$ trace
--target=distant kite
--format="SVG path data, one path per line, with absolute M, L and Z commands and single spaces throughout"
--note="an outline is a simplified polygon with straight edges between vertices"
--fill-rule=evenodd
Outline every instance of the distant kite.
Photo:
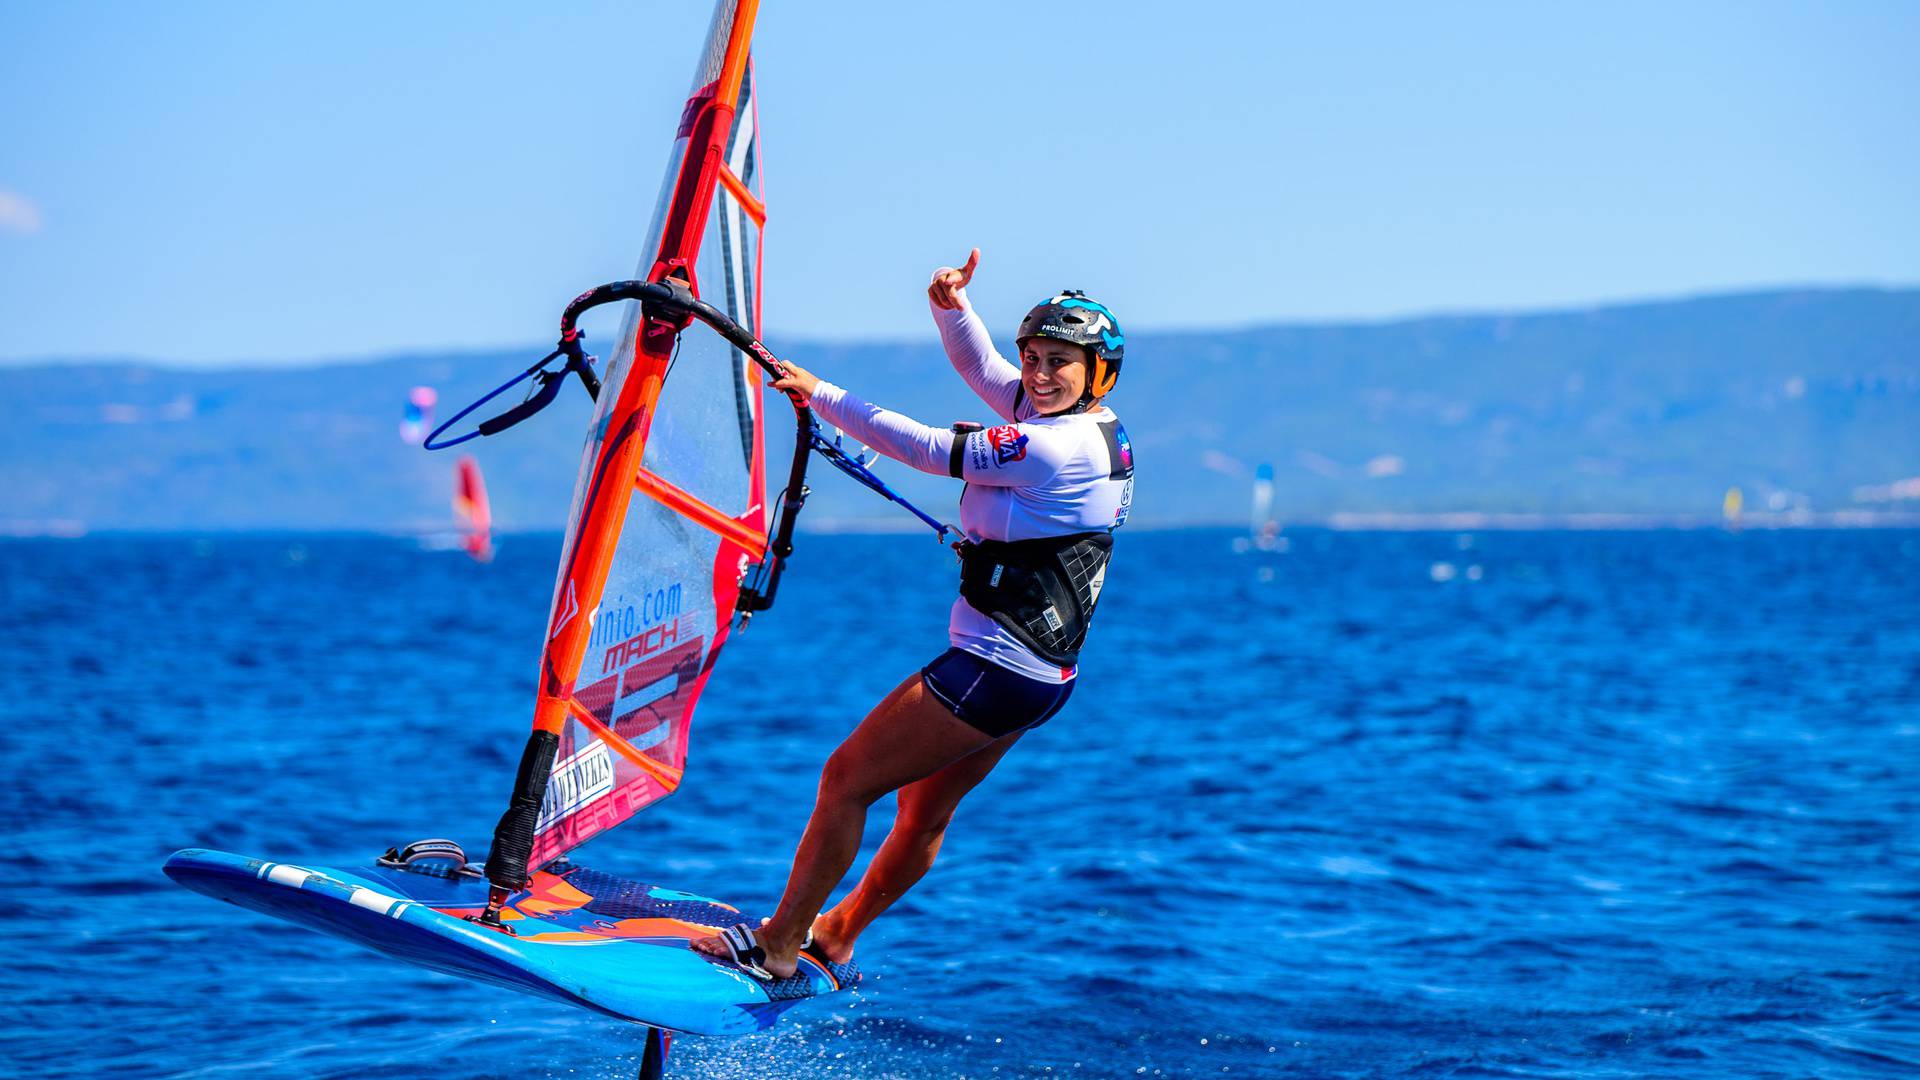
M 433 424 L 433 412 L 437 399 L 437 392 L 430 386 L 416 386 L 409 393 L 399 430 L 400 438 L 408 444 L 417 445 L 422 443 Z

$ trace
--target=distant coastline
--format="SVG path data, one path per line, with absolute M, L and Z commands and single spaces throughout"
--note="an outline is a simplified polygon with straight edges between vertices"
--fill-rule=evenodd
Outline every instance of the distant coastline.
M 1129 342 L 1126 375 L 1112 399 L 1139 456 L 1132 529 L 1243 524 L 1256 474 L 1271 475 L 1273 507 L 1283 523 L 1349 530 L 1593 530 L 1722 528 L 1723 506 L 1744 507 L 1744 529 L 1911 527 L 1920 510 L 1920 289 L 1783 289 L 1538 313 L 1139 333 Z M 434 387 L 442 419 L 539 354 L 496 349 L 287 367 L 181 368 L 123 362 L 11 368 L 0 417 L 0 534 L 57 536 L 106 532 L 415 532 L 447 527 L 453 461 L 399 438 L 403 406 L 415 386 Z M 501 436 L 465 444 L 484 468 L 497 528 L 507 531 L 559 529 L 566 520 L 589 401 L 570 389 L 547 412 Z M 773 342 L 780 355 L 929 424 L 992 418 L 955 377 L 932 334 L 917 343 Z M 815 532 L 917 529 L 850 481 L 819 474 L 801 528 Z M 937 513 L 951 513 L 958 488 L 949 480 L 882 463 L 888 482 Z M 786 439 L 769 425 L 768 455 L 783 455 Z

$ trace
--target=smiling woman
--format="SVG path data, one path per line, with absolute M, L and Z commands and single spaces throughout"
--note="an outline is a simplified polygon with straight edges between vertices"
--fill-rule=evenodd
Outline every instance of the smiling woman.
M 963 479 L 960 597 L 951 607 L 948 650 L 894 688 L 830 757 L 780 905 L 763 925 L 743 923 L 694 946 L 770 980 L 792 976 L 804 951 L 825 962 L 848 963 L 858 936 L 930 869 L 956 807 L 1025 733 L 1060 712 L 1074 688 L 1078 658 L 1102 587 L 1114 532 L 1130 512 L 1133 474 L 1131 441 L 1103 399 L 1116 383 L 1126 339 L 1111 311 L 1077 291 L 1065 291 L 1034 307 L 1019 325 L 1020 366 L 998 355 L 964 291 L 980 261 L 975 248 L 961 268 L 940 268 L 927 290 L 950 362 L 1003 423 L 938 429 L 881 409 L 793 365 L 774 384 L 877 451 L 926 472 Z M 896 790 L 900 809 L 893 827 L 856 888 L 833 909 L 820 911 L 858 852 L 869 806 Z

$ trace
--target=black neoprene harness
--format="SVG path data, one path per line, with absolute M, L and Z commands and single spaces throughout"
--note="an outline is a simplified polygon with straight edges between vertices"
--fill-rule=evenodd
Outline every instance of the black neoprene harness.
M 1018 541 L 972 540 L 961 546 L 961 595 L 972 607 L 991 618 L 1040 657 L 1063 667 L 1074 666 L 1088 630 L 1114 543 L 1110 531 L 1097 531 Z

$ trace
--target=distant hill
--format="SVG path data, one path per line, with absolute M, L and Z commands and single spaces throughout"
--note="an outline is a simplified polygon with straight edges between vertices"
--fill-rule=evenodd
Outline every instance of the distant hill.
M 1856 491 L 1920 475 L 1920 290 L 1847 289 L 1766 292 L 1523 315 L 1463 315 L 1377 323 L 1136 334 L 1129 342 L 1126 375 L 1112 401 L 1131 433 L 1140 460 L 1135 520 L 1150 525 L 1240 521 L 1256 463 L 1274 464 L 1279 508 L 1289 521 L 1320 520 L 1342 512 L 1714 515 L 1728 486 L 1742 486 L 1751 509 L 1773 504 L 1829 511 L 1861 506 Z M 296 368 L 188 370 L 125 362 L 46 365 L 0 370 L 9 388 L 0 402 L 0 531 L 139 529 L 429 529 L 448 519 L 451 459 L 404 445 L 395 433 L 408 387 L 436 385 L 445 414 L 542 353 L 528 350 L 417 356 Z M 558 405 L 508 434 L 475 443 L 503 529 L 551 529 L 564 523 L 588 401 L 570 386 Z M 871 398 L 934 423 L 986 417 L 947 366 L 930 329 L 924 342 L 881 346 L 772 341 L 776 351 Z M 909 519 L 824 469 L 808 512 L 814 528 L 910 525 Z M 953 484 L 886 465 L 887 474 L 937 506 L 951 507 Z

